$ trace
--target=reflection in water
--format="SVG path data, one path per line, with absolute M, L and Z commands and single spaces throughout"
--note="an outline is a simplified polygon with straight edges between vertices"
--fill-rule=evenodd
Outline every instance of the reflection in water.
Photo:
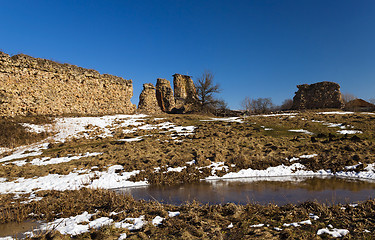
M 331 177 L 324 178 L 314 177 L 278 177 L 276 178 L 249 178 L 209 181 L 203 181 L 198 183 L 173 186 L 153 187 L 144 187 L 117 189 L 118 192 L 131 194 L 135 199 L 156 200 L 166 203 L 173 204 L 181 204 L 190 201 L 196 200 L 203 203 L 216 204 L 231 202 L 239 204 L 256 203 L 264 204 L 273 203 L 280 205 L 291 203 L 298 203 L 317 200 L 318 202 L 330 204 L 341 203 L 350 203 L 360 201 L 364 201 L 375 197 L 375 182 L 364 181 Z
M 30 231 L 39 227 L 41 223 L 37 222 L 30 221 L 26 221 L 24 222 L 18 223 L 14 222 L 2 224 L 0 224 L 0 237 L 4 237 L 9 236 L 15 237 L 19 239 L 26 237 L 23 233 Z

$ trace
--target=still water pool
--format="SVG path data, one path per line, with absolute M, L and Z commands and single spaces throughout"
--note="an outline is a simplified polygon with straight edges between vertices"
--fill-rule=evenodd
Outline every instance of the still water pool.
M 317 177 L 271 177 L 267 178 L 246 178 L 226 180 L 202 181 L 198 183 L 159 187 L 153 186 L 130 188 L 116 189 L 118 193 L 131 194 L 135 199 L 156 200 L 164 203 L 180 205 L 186 202 L 196 200 L 202 203 L 215 204 L 222 204 L 230 202 L 239 204 L 256 203 L 263 204 L 274 203 L 280 205 L 291 203 L 296 204 L 307 201 L 316 201 L 330 205 L 340 203 L 353 203 L 375 198 L 375 181 L 366 181 L 349 179 L 332 177 L 321 178 Z

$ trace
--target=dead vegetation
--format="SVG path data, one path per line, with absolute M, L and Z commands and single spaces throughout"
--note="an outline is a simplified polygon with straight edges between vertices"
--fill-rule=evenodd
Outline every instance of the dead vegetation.
M 328 235 L 316 236 L 318 229 L 324 228 L 331 224 L 336 228 L 347 229 L 351 232 L 344 238 L 355 239 L 371 239 L 372 233 L 375 229 L 375 200 L 369 200 L 355 207 L 348 205 L 336 205 L 330 206 L 314 202 L 307 202 L 297 205 L 290 204 L 282 206 L 271 204 L 265 206 L 256 204 L 238 205 L 231 203 L 220 205 L 203 205 L 197 202 L 193 202 L 178 206 L 163 204 L 155 202 L 137 201 L 130 196 L 117 194 L 111 191 L 83 189 L 78 191 L 43 191 L 37 193 L 44 199 L 26 204 L 19 203 L 22 199 L 13 199 L 13 195 L 1 195 L 0 216 L 0 222 L 21 221 L 28 219 L 51 221 L 58 218 L 74 216 L 84 212 L 95 213 L 94 219 L 102 217 L 111 217 L 115 222 L 130 217 L 145 216 L 145 220 L 150 221 L 157 216 L 165 218 L 161 226 L 146 225 L 139 231 L 130 231 L 126 229 L 118 229 L 112 226 L 107 226 L 100 229 L 94 229 L 79 236 L 78 239 L 117 239 L 121 233 L 127 233 L 129 239 L 142 239 L 146 238 L 157 239 L 214 239 L 314 239 L 327 238 Z M 32 239 L 69 239 L 69 236 L 64 236 L 57 232 L 42 233 L 41 235 Z M 283 225 L 307 220 L 311 220 L 312 224 L 302 224 L 298 227 Z M 174 217 L 168 217 L 168 211 L 179 211 L 181 215 Z M 313 221 L 311 214 L 320 218 Z M 111 216 L 111 212 L 120 213 Z
M 44 124 L 51 123 L 51 118 L 44 116 L 37 116 L 33 117 L 16 117 L 12 118 L 8 117 L 4 117 L 0 118 L 0 147 L 12 148 L 17 147 L 23 145 L 27 145 L 36 142 L 40 141 L 48 136 L 48 133 L 44 132 L 40 133 L 36 133 L 28 131 L 27 127 L 22 126 L 21 123 Z

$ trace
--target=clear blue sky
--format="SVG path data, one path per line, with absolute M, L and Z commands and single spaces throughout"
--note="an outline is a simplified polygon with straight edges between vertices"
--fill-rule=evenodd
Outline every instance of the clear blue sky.
M 63 1 L 15 1 L 1 1 L 0 12 L 0 50 L 11 55 L 22 53 L 36 57 L 55 60 L 97 70 L 101 73 L 107 73 L 133 80 L 134 92 L 132 102 L 137 104 L 143 83 L 151 82 L 155 85 L 157 77 L 171 80 L 174 73 L 189 74 L 195 79 L 206 69 L 214 73 L 216 82 L 221 85 L 222 91 L 219 97 L 227 101 L 231 108 L 238 109 L 242 100 L 247 96 L 251 98 L 271 97 L 276 104 L 280 104 L 284 99 L 293 97 L 297 84 L 331 81 L 340 83 L 342 92 L 348 92 L 364 99 L 375 98 L 375 0 L 300 0 L 214 1 L 194 0 L 146 1 L 142 0 L 124 1 L 67 0 Z

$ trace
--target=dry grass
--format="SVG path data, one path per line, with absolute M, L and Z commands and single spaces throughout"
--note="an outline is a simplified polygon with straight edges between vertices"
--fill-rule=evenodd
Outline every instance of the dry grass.
M 27 128 L 23 127 L 20 123 L 44 124 L 51 123 L 51 118 L 44 116 L 37 116 L 33 117 L 14 117 L 16 118 L 4 117 L 0 118 L 0 147 L 12 148 L 23 145 L 27 145 L 32 143 L 37 142 L 47 137 L 49 133 L 34 133 L 27 130 Z
M 124 134 L 118 131 L 114 137 L 105 139 L 97 138 L 89 140 L 85 139 L 78 139 L 59 144 L 51 144 L 49 149 L 45 150 L 41 157 L 59 157 L 82 154 L 89 152 L 102 152 L 99 156 L 84 158 L 65 163 L 43 166 L 35 166 L 28 164 L 20 167 L 10 164 L 0 167 L 0 177 L 14 178 L 23 177 L 44 176 L 51 173 L 66 174 L 75 169 L 89 169 L 96 165 L 100 171 L 106 170 L 109 165 L 118 164 L 124 166 L 124 171 L 144 170 L 132 180 L 142 180 L 146 179 L 153 184 L 169 184 L 196 181 L 207 176 L 209 172 L 205 170 L 186 169 L 180 173 L 154 173 L 154 167 L 178 167 L 187 166 L 186 162 L 196 159 L 196 167 L 203 167 L 208 165 L 212 162 L 224 162 L 229 167 L 229 171 L 237 171 L 248 168 L 263 169 L 281 164 L 288 165 L 292 164 L 288 159 L 308 154 L 317 154 L 317 157 L 299 160 L 310 170 L 330 169 L 334 171 L 345 171 L 344 167 L 361 163 L 362 170 L 368 164 L 375 162 L 375 126 L 374 122 L 375 118 L 371 115 L 360 114 L 348 115 L 320 115 L 306 111 L 292 118 L 288 116 L 272 117 L 248 117 L 244 123 L 210 122 L 201 122 L 203 116 L 187 115 L 178 115 L 164 116 L 166 120 L 182 126 L 193 125 L 197 127 L 193 135 L 183 136 L 177 138 L 183 142 L 175 142 L 172 138 L 171 132 L 159 132 L 159 130 L 141 130 L 133 134 Z M 354 126 L 356 130 L 362 130 L 363 134 L 345 136 L 336 132 L 340 128 L 331 128 L 318 122 L 311 122 L 317 120 L 329 123 L 343 123 Z M 141 142 L 121 142 L 117 139 L 145 136 Z M 289 129 L 304 129 L 314 133 L 313 136 L 301 133 L 290 132 Z M 149 119 L 146 123 L 156 123 Z M 266 131 L 265 127 L 275 129 Z M 221 171 L 218 175 L 226 174 Z
M 237 205 L 230 203 L 222 205 L 203 205 L 197 202 L 193 202 L 179 206 L 168 205 L 155 202 L 136 201 L 130 196 L 116 194 L 112 191 L 83 189 L 78 191 L 47 191 L 39 192 L 38 196 L 43 196 L 42 200 L 28 204 L 20 204 L 21 199 L 14 200 L 11 195 L 1 195 L 0 219 L 1 223 L 12 221 L 23 221 L 27 219 L 34 219 L 46 221 L 51 221 L 57 218 L 74 216 L 85 211 L 92 213 L 97 212 L 94 218 L 109 217 L 111 212 L 122 212 L 117 215 L 110 217 L 115 221 L 120 221 L 128 217 L 138 217 L 143 214 L 146 220 L 150 221 L 157 215 L 165 218 L 162 225 L 158 227 L 148 224 L 138 231 L 133 232 L 108 226 L 98 230 L 93 229 L 88 233 L 80 235 L 77 239 L 117 239 L 121 232 L 126 232 L 130 239 L 141 239 L 145 237 L 153 239 L 282 239 L 320 239 L 316 234 L 317 230 L 331 224 L 336 228 L 347 229 L 351 232 L 345 238 L 354 239 L 371 239 L 371 233 L 364 232 L 364 230 L 375 231 L 375 200 L 369 200 L 354 207 L 347 205 L 337 205 L 329 206 L 315 202 L 308 202 L 298 205 L 289 204 L 282 206 L 271 204 L 264 206 L 255 204 Z M 286 227 L 282 224 L 308 220 L 310 212 L 320 217 L 318 220 L 312 220 L 312 224 L 299 227 Z M 68 236 L 63 236 L 57 232 L 43 233 L 34 239 L 68 239 Z M 180 211 L 180 216 L 168 218 L 168 211 Z M 251 227 L 257 224 L 265 224 L 261 227 Z M 284 230 L 279 231 L 275 230 L 275 226 Z M 234 228 L 227 228 L 232 223 Z M 33 217 L 28 215 L 33 212 Z

